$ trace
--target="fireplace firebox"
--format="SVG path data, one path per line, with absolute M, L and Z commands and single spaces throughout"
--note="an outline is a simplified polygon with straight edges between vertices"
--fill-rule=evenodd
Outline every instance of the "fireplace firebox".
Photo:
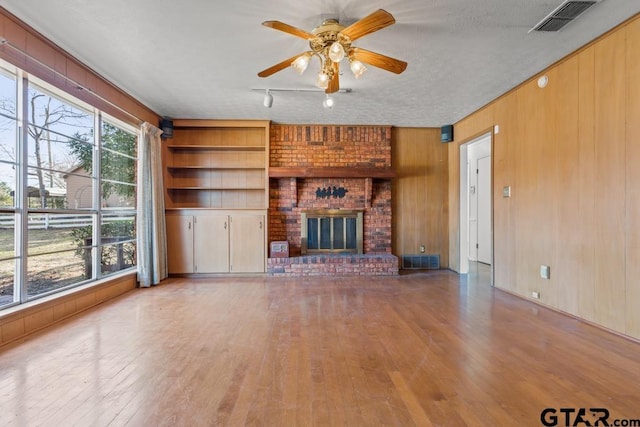
M 301 216 L 301 254 L 334 253 L 344 253 L 363 254 L 363 212 L 350 210 L 322 210 L 302 211 Z

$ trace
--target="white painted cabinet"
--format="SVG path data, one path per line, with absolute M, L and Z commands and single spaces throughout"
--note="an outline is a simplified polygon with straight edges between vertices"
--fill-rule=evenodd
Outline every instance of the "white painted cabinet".
M 220 273 L 229 272 L 229 235 L 228 231 L 229 227 L 228 218 L 226 215 L 199 215 L 194 217 L 195 222 L 194 235 L 194 273 Z
M 237 214 L 230 216 L 230 225 L 229 246 L 230 256 L 229 271 L 233 273 L 240 273 L 265 272 L 265 215 L 245 214 Z
M 187 210 L 167 214 L 168 261 L 170 274 L 205 273 L 265 273 L 266 214 L 262 212 L 226 212 L 204 211 L 189 215 Z
M 166 215 L 166 226 L 168 257 L 168 265 L 169 273 L 176 274 L 189 273 L 193 273 L 194 259 L 193 230 L 193 216 L 171 215 Z

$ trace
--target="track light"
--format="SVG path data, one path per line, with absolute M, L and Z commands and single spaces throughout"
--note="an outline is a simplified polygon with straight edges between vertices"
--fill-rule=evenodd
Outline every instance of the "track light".
M 271 108 L 273 103 L 273 97 L 270 92 L 269 89 L 266 89 L 265 92 L 264 100 L 263 101 L 263 105 L 267 108 Z
M 327 94 L 326 97 L 323 102 L 323 107 L 326 109 L 331 109 L 333 106 L 335 102 L 334 98 Z

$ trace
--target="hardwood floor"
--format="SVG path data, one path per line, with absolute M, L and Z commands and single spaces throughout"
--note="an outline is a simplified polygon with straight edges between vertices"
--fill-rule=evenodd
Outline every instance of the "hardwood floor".
M 297 278 L 171 279 L 156 288 L 135 290 L 19 342 L 0 348 L 0 425 L 33 426 L 95 425 L 170 426 L 250 425 L 287 426 L 467 425 L 472 426 L 540 426 L 540 414 L 546 407 L 556 408 L 560 426 L 566 424 L 561 408 L 606 408 L 614 419 L 640 419 L 640 345 L 487 286 L 487 270 L 481 267 L 466 278 L 447 271 L 418 272 L 397 277 L 341 278 Z

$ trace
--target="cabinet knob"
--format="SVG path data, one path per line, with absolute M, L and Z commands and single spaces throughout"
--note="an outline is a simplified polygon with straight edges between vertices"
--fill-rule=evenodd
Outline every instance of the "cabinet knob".
M 224 228 L 226 231 L 227 227 L 227 223 L 225 220 L 224 224 Z

